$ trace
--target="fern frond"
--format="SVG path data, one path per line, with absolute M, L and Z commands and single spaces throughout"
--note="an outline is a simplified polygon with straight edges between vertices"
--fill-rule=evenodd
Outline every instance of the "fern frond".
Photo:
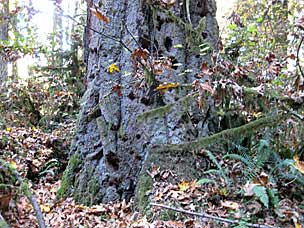
M 226 184 L 229 185 L 230 185 L 229 179 L 228 178 L 225 174 L 224 170 L 223 169 L 219 163 L 216 158 L 212 153 L 211 151 L 207 150 L 206 151 L 206 152 L 210 160 L 215 164 L 218 169 L 220 174 L 224 179 Z
M 245 166 L 245 169 L 243 170 L 242 171 L 245 176 L 245 177 L 247 181 L 251 181 L 253 178 L 257 176 L 257 173 L 254 161 L 248 154 L 243 153 L 241 154 L 228 154 L 224 156 L 224 158 L 238 160 L 242 162 Z

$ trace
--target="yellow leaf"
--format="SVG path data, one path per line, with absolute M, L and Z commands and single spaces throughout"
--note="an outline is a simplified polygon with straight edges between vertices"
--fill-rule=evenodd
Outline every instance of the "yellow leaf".
M 175 88 L 179 87 L 180 84 L 178 83 L 170 83 L 164 82 L 166 83 L 161 84 L 154 90 L 159 91 L 160 91 L 164 92 L 169 89 L 171 88 Z
M 295 162 L 295 168 L 300 172 L 303 174 L 304 174 L 304 161 L 300 161 L 298 155 L 295 155 L 293 158 Z
M 228 196 L 229 193 L 226 187 L 224 187 L 219 190 L 219 194 L 222 196 Z
M 51 210 L 50 206 L 48 205 L 41 205 L 41 211 L 47 213 L 49 213 Z
M 11 132 L 12 130 L 13 129 L 9 127 L 7 128 L 6 129 L 7 132 Z
M 110 19 L 104 15 L 103 15 L 101 11 L 96 8 L 90 8 L 90 11 L 100 20 L 104 21 L 105 23 L 109 23 L 110 21 Z
M 302 225 L 296 222 L 295 223 L 295 228 L 302 228 Z
M 190 187 L 190 183 L 185 181 L 184 179 L 182 182 L 178 184 L 180 191 L 185 191 Z
M 260 112 L 253 112 L 253 116 L 256 118 L 258 118 L 262 116 L 262 113 Z
M 112 74 L 116 71 L 116 72 L 120 73 L 120 70 L 117 65 L 116 66 L 114 62 L 113 64 L 111 64 L 108 68 L 109 73 Z
M 79 205 L 75 206 L 79 209 L 84 210 L 90 209 L 86 206 L 82 205 Z
M 15 161 L 13 160 L 11 160 L 10 163 L 11 167 L 15 169 L 17 169 L 17 165 Z

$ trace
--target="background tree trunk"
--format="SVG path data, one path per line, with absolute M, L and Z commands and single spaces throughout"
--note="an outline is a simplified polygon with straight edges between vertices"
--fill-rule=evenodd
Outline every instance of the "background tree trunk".
M 137 197 L 148 189 L 146 171 L 153 164 L 176 171 L 181 178 L 193 177 L 198 174 L 193 163 L 193 159 L 182 154 L 150 153 L 155 145 L 170 143 L 176 144 L 196 138 L 215 130 L 215 122 L 210 114 L 211 100 L 203 112 L 199 112 L 193 98 L 192 105 L 180 104 L 174 106 L 166 113 L 155 118 L 150 118 L 138 122 L 139 115 L 149 110 L 169 104 L 186 95 L 190 90 L 183 89 L 168 91 L 164 94 L 155 93 L 155 85 L 141 87 L 140 82 L 135 76 L 135 70 L 132 64 L 130 52 L 123 48 L 121 44 L 91 31 L 86 30 L 87 53 L 87 90 L 82 100 L 82 105 L 76 134 L 71 147 L 71 157 L 63 178 L 59 196 L 64 196 L 72 193 L 77 201 L 88 204 L 129 199 L 134 193 L 137 187 Z M 165 11 L 158 9 L 153 9 L 151 1 L 125 0 L 115 0 L 111 1 L 99 1 L 100 8 L 105 15 L 111 19 L 110 23 L 106 23 L 89 14 L 88 26 L 102 33 L 113 37 L 126 43 L 131 50 L 138 48 L 138 44 L 156 58 L 167 56 L 180 66 L 174 66 L 166 72 L 156 77 L 157 83 L 166 82 L 192 83 L 195 75 L 199 72 L 201 63 L 209 59 L 209 56 L 203 58 L 193 49 L 195 41 L 205 39 L 214 45 L 217 41 L 218 35 L 218 26 L 215 18 L 216 8 L 214 0 L 190 0 L 190 8 L 191 22 L 194 28 L 199 24 L 201 17 L 206 19 L 204 31 L 191 37 L 188 30 L 178 23 Z M 185 9 L 179 4 L 183 1 L 176 1 L 175 5 L 168 9 L 188 25 L 189 21 Z M 120 69 L 120 73 L 108 74 L 108 66 L 115 62 Z M 116 84 L 121 86 L 121 96 L 112 89 Z M 174 48 L 177 44 L 182 44 L 183 48 Z M 193 71 L 189 73 L 184 72 L 188 69 Z M 136 37 L 136 42 L 132 37 Z
M 3 41 L 7 40 L 8 38 L 8 29 L 9 11 L 9 2 L 8 0 L 4 0 L 0 2 L 0 40 Z M 7 60 L 6 62 L 5 57 L 4 53 L 2 53 L 3 49 L 1 52 L 0 50 L 0 84 L 1 86 L 6 79 L 8 74 L 7 64 Z
M 62 0 L 56 0 L 55 3 L 55 5 L 53 13 L 53 30 L 52 39 L 53 37 L 52 44 L 52 54 L 53 52 L 52 59 L 52 65 L 55 67 L 62 67 L 63 63 L 63 57 L 61 56 L 57 56 L 59 55 L 55 53 L 62 53 L 63 51 L 63 27 L 62 14 L 60 10 Z

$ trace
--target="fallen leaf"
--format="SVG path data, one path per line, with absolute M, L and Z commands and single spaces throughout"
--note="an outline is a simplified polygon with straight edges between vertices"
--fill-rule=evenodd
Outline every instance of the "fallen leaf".
M 253 182 L 255 183 L 253 184 L 260 184 L 264 186 L 265 186 L 269 183 L 269 179 L 267 174 L 264 172 L 263 172 L 257 177 L 255 177 Z
M 187 191 L 185 190 L 189 189 L 190 185 L 190 183 L 185 181 L 184 179 L 182 182 L 178 184 L 180 190 L 183 191 Z
M 123 95 L 121 91 L 121 86 L 118 84 L 117 84 L 112 87 L 112 91 L 118 93 L 116 94 L 120 97 Z
M 105 23 L 109 23 L 110 21 L 110 19 L 104 15 L 103 15 L 101 11 L 96 8 L 90 8 L 90 11 L 100 20 L 104 21 Z
M 17 164 L 14 160 L 10 160 L 10 162 L 9 162 L 11 166 L 13 169 L 17 169 Z
M 41 205 L 40 207 L 42 212 L 49 213 L 51 211 L 51 207 L 48 205 Z
M 300 161 L 298 155 L 295 155 L 293 158 L 295 162 L 295 168 L 300 172 L 303 174 L 304 174 L 304 161 Z
M 3 195 L 0 195 L 0 212 L 1 210 L 3 211 L 7 211 L 9 207 L 9 205 L 11 198 L 11 194 L 7 194 Z
M 154 90 L 159 91 L 160 91 L 164 92 L 169 89 L 171 88 L 175 88 L 179 87 L 180 84 L 178 83 L 170 83 L 164 82 L 166 83 L 161 84 Z
M 134 60 L 137 56 L 138 57 L 141 58 L 145 60 L 148 58 L 149 52 L 147 49 L 135 49 L 132 54 L 133 55 L 131 55 Z
M 295 223 L 295 228 L 302 228 L 302 225 L 296 222 Z
M 148 174 L 153 178 L 158 175 L 160 174 L 160 167 L 156 166 L 153 166 L 151 170 L 152 171 L 147 171 Z
M 177 0 L 161 0 L 162 5 L 167 8 L 173 7 L 175 5 L 176 1 Z
M 253 196 L 254 194 L 253 189 L 254 187 L 259 185 L 260 184 L 251 183 L 247 182 L 243 188 L 244 192 L 244 196 Z
M 116 72 L 120 73 L 120 68 L 119 70 L 118 66 L 114 63 L 112 64 L 108 67 L 108 71 L 111 75 L 112 74 L 116 71 Z
M 223 207 L 235 210 L 239 209 L 239 207 L 240 207 L 238 203 L 231 201 L 227 201 L 229 200 L 222 202 L 221 203 L 221 204 Z

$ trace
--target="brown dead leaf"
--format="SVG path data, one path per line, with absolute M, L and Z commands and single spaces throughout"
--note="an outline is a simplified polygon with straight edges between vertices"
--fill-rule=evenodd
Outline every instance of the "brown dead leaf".
M 251 183 L 247 182 L 243 188 L 244 192 L 244 196 L 253 196 L 254 194 L 253 189 L 256 185 L 257 186 L 261 184 Z
M 257 177 L 255 177 L 253 182 L 255 183 L 253 184 L 261 184 L 262 186 L 266 186 L 269 182 L 269 180 L 268 175 L 264 172 L 263 172 Z
M 169 8 L 173 7 L 175 5 L 176 1 L 177 0 L 160 0 L 160 4 L 164 7 L 168 9 Z
M 145 60 L 148 58 L 149 52 L 147 49 L 141 49 L 137 48 L 139 49 L 135 49 L 132 54 L 131 56 L 133 60 L 134 59 L 138 57 L 139 58 L 141 58 Z
M 0 195 L 0 210 L 2 211 L 6 211 L 8 210 L 10 201 L 12 196 L 10 195 L 12 194 L 7 194 L 3 195 Z
M 207 63 L 205 62 L 201 64 L 201 69 L 200 67 L 201 72 L 197 75 L 198 78 L 202 78 L 206 76 L 210 76 L 213 75 L 214 72 L 212 68 L 209 68 Z
M 161 178 L 164 180 L 168 178 L 169 176 L 174 177 L 177 175 L 171 170 L 166 169 L 168 170 L 163 170 L 160 174 Z
M 295 155 L 293 158 L 295 162 L 295 168 L 300 172 L 303 174 L 304 174 L 304 161 L 300 161 L 298 155 Z
M 90 8 L 90 11 L 95 15 L 97 19 L 101 20 L 106 23 L 109 23 L 110 21 L 110 19 L 104 15 L 103 14 L 100 10 L 95 7 L 96 8 Z
M 121 91 L 121 85 L 117 84 L 112 87 L 112 91 L 114 92 L 120 97 L 123 95 Z
M 227 201 L 229 200 L 222 202 L 221 201 L 221 205 L 226 208 L 228 208 L 234 210 L 238 210 L 240 206 L 238 203 L 231 201 Z
M 153 178 L 158 175 L 160 174 L 160 167 L 156 166 L 153 166 L 151 170 L 152 171 L 147 171 L 148 174 Z

